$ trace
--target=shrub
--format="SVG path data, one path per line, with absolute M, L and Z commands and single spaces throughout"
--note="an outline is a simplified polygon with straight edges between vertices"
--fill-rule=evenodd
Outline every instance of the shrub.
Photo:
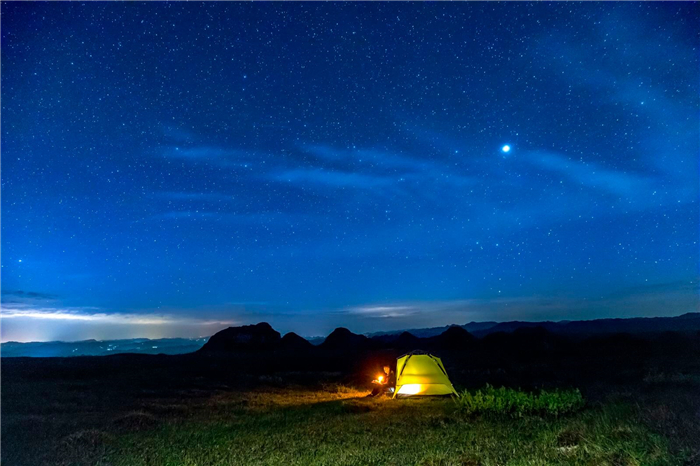
M 542 390 L 538 393 L 532 393 L 503 387 L 496 389 L 489 385 L 484 388 L 473 392 L 465 391 L 455 399 L 459 411 L 469 414 L 485 414 L 489 413 L 521 417 L 527 415 L 552 415 L 557 416 L 576 411 L 582 408 L 584 404 L 584 400 L 579 390 L 560 390 L 548 391 Z

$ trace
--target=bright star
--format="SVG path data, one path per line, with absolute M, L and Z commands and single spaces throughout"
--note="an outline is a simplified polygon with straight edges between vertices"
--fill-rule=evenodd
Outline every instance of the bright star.
M 511 149 L 512 148 L 508 145 L 504 145 L 501 150 L 503 151 L 501 152 L 508 153 Z

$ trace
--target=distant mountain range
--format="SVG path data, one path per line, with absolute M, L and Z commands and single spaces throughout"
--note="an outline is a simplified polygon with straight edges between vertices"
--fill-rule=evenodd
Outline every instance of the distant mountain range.
M 181 338 L 148 339 L 144 338 L 115 340 L 88 340 L 72 342 L 55 341 L 47 342 L 9 342 L 0 344 L 0 356 L 5 357 L 19 357 L 23 356 L 36 357 L 100 356 L 123 353 L 158 354 L 180 354 L 194 352 L 201 348 L 210 337 L 204 337 L 195 339 Z
M 637 334 L 672 331 L 681 332 L 691 332 L 700 331 L 700 312 L 690 312 L 677 317 L 619 318 L 572 321 L 549 321 L 533 322 L 517 321 L 501 322 L 471 322 L 464 325 L 455 325 L 431 328 L 407 329 L 389 332 L 376 332 L 366 335 L 370 337 L 380 337 L 386 335 L 397 335 L 406 332 L 420 338 L 427 338 L 439 335 L 451 327 L 457 326 L 466 330 L 476 337 L 480 337 L 497 332 L 504 332 L 509 333 L 519 328 L 526 328 L 541 327 L 553 333 L 572 335 L 590 336 L 598 334 L 625 333 Z
M 160 354 L 179 354 L 195 352 L 201 349 L 205 351 L 227 351 L 253 347 L 259 349 L 304 350 L 315 345 L 330 351 L 349 347 L 376 348 L 388 345 L 409 348 L 418 344 L 445 347 L 460 346 L 472 340 L 494 334 L 499 335 L 512 333 L 518 330 L 535 329 L 553 334 L 583 337 L 623 333 L 640 335 L 664 332 L 700 332 L 700 311 L 673 317 L 630 318 L 626 319 L 600 319 L 583 321 L 505 322 L 473 322 L 463 325 L 404 330 L 357 335 L 344 328 L 335 329 L 328 337 L 316 337 L 305 339 L 293 333 L 288 333 L 283 337 L 266 323 L 241 327 L 232 327 L 222 331 L 211 337 L 192 339 L 183 338 L 107 340 L 103 341 L 89 340 L 74 342 L 31 342 L 27 343 L 9 342 L 0 345 L 0 354 L 4 357 L 43 357 L 98 356 L 123 353 Z
M 289 352 L 294 351 L 308 356 L 314 354 L 335 354 L 371 350 L 390 349 L 410 350 L 418 348 L 434 349 L 464 350 L 473 347 L 477 339 L 466 330 L 458 326 L 452 326 L 439 335 L 427 338 L 418 338 L 406 332 L 399 335 L 384 335 L 370 338 L 364 335 L 355 334 L 346 328 L 337 328 L 327 336 L 321 344 L 314 346 L 308 341 L 293 333 L 288 333 L 283 337 L 266 322 L 238 327 L 231 327 L 214 334 L 198 353 L 206 355 L 234 354 L 238 352 L 253 352 L 257 353 L 269 351 Z M 527 333 L 533 333 L 528 329 L 523 329 Z M 534 332 L 543 332 L 549 334 L 549 332 L 543 330 Z
M 336 328 L 319 344 L 313 345 L 295 334 L 288 334 L 283 337 L 267 323 L 225 329 L 214 335 L 197 353 L 207 355 L 235 354 L 239 352 L 302 351 L 305 355 L 320 354 L 328 355 L 378 350 L 407 351 L 418 349 L 436 351 L 471 351 L 475 350 L 502 351 L 506 349 L 526 351 L 560 351 L 579 344 L 586 345 L 592 341 L 598 341 L 598 345 L 603 344 L 623 346 L 630 348 L 642 347 L 645 340 L 667 341 L 671 339 L 684 339 L 681 333 L 694 340 L 694 335 L 700 334 L 700 313 L 692 313 L 677 317 L 663 318 L 606 319 L 588 321 L 480 323 L 425 329 L 368 335 L 355 334 L 346 328 Z

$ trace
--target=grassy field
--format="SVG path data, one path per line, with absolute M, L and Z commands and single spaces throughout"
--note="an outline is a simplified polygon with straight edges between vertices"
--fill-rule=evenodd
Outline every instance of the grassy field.
M 336 357 L 298 358 L 278 361 L 284 354 L 248 354 L 244 357 L 152 356 L 125 355 L 112 357 L 35 359 L 17 358 L 2 359 L 1 460 L 2 466 L 277 465 L 626 465 L 700 466 L 700 360 L 694 352 L 683 358 L 669 352 L 656 352 L 644 359 L 634 352 L 612 351 L 606 360 L 586 354 L 560 359 L 495 355 L 490 361 L 474 355 L 445 354 L 451 379 L 461 394 L 468 390 L 472 397 L 458 403 L 451 399 L 408 399 L 368 398 L 371 377 L 382 366 L 375 353 Z
M 653 433 L 642 423 L 634 406 L 623 402 L 588 407 L 574 414 L 558 417 L 526 416 L 520 419 L 504 416 L 466 416 L 460 413 L 451 399 L 410 399 L 400 400 L 365 398 L 367 392 L 341 387 L 320 390 L 286 389 L 223 394 L 194 405 L 183 406 L 154 403 L 146 409 L 127 413 L 113 422 L 111 432 L 85 430 L 65 439 L 58 451 L 64 464 L 83 463 L 132 466 L 143 465 L 496 465 L 664 465 L 683 464 L 683 454 L 672 454 L 665 439 Z

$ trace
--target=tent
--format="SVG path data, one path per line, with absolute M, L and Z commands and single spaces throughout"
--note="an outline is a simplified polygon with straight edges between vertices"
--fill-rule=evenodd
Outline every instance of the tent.
M 425 395 L 444 395 L 457 394 L 448 377 L 441 359 L 430 354 L 419 351 L 415 351 L 402 356 L 397 359 L 396 378 L 396 385 L 393 397 L 400 396 Z

